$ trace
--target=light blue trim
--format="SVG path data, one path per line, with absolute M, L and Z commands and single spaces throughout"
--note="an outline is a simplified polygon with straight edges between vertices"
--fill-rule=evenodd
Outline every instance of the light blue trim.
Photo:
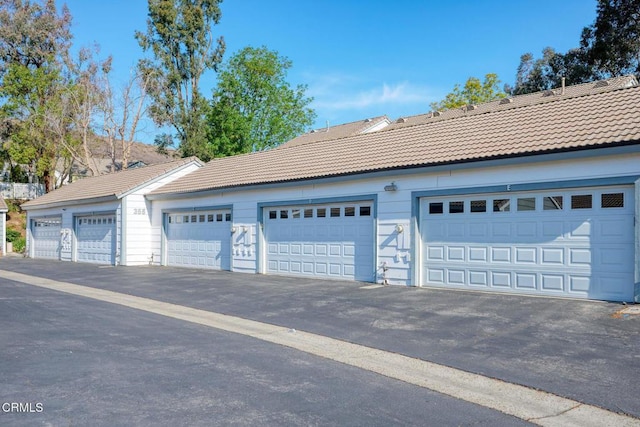
M 116 214 L 117 212 L 117 208 L 115 209 L 99 211 L 77 212 L 73 212 L 72 214 L 73 218 L 90 216 L 99 215 L 107 215 Z
M 421 240 L 420 227 L 420 201 L 419 196 L 415 196 L 412 192 L 411 207 L 411 229 L 410 250 L 412 262 L 410 264 L 410 286 L 420 286 L 421 280 L 421 257 L 420 244 Z
M 489 186 L 442 189 L 423 191 L 412 191 L 411 196 L 411 222 L 412 226 L 411 249 L 412 259 L 411 286 L 420 286 L 421 280 L 421 255 L 420 250 L 421 234 L 420 225 L 421 221 L 420 214 L 420 198 L 427 197 L 440 197 L 462 195 L 497 193 L 512 193 L 526 191 L 535 191 L 589 187 L 598 187 L 620 185 L 631 185 L 640 181 L 640 176 L 635 175 L 631 176 L 623 176 L 602 178 L 530 183 Z M 636 299 L 640 300 L 640 260 L 636 262 Z M 636 195 L 636 206 L 639 213 L 640 211 L 638 197 Z M 636 232 L 636 239 L 640 239 L 638 232 Z M 638 248 L 636 254 L 636 260 L 638 260 Z M 635 247 L 640 248 L 640 243 Z
M 160 266 L 167 266 L 168 262 L 167 257 L 167 235 L 166 230 L 168 227 L 168 221 L 169 213 L 161 210 L 161 253 Z
M 167 240 L 168 216 L 171 214 L 178 214 L 218 210 L 231 210 L 231 226 L 233 226 L 233 204 L 226 204 L 224 205 L 219 205 L 199 207 L 183 208 L 166 208 L 161 210 L 162 221 L 161 234 L 161 266 L 168 266 L 167 253 Z M 230 256 L 230 271 L 233 271 L 233 245 L 231 241 L 230 248 L 231 252 Z
M 73 233 L 72 237 L 72 241 L 71 262 L 78 262 L 78 241 L 77 237 L 78 233 L 78 219 L 80 218 L 97 215 L 114 215 L 115 217 L 116 234 L 115 239 L 115 251 L 113 265 L 117 266 L 119 264 L 118 259 L 118 252 L 122 253 L 123 249 L 118 247 L 119 246 L 117 237 L 118 231 L 118 217 L 117 213 L 118 207 L 114 210 L 110 210 L 90 212 L 76 212 L 72 213 L 72 229 Z M 120 206 L 125 205 L 125 201 L 123 200 Z M 120 246 L 124 247 L 121 239 Z M 124 226 L 120 229 L 124 230 Z
M 640 223 L 639 225 L 640 217 L 640 179 L 637 179 L 634 184 L 635 205 L 634 228 L 634 235 L 635 244 L 634 242 L 635 252 L 634 257 L 635 265 L 634 269 L 635 273 L 634 294 L 634 302 L 640 303 Z
M 62 227 L 62 214 L 58 215 L 54 215 L 32 216 L 34 214 L 28 214 L 28 220 L 30 221 L 29 228 L 30 239 L 31 247 L 28 252 L 34 252 L 29 255 L 30 258 L 35 258 L 35 240 L 33 236 L 33 228 L 36 221 L 48 219 L 60 219 L 61 229 Z M 58 255 L 58 260 L 61 261 L 61 249 Z
M 264 262 L 265 260 L 264 255 L 264 208 L 280 206 L 284 207 L 288 206 L 315 205 L 335 203 L 364 202 L 372 201 L 373 236 L 374 240 L 373 244 L 374 252 L 372 255 L 374 261 L 373 266 L 374 270 L 371 273 L 371 279 L 374 284 L 376 282 L 378 261 L 378 245 L 377 241 L 378 229 L 377 217 L 378 213 L 377 207 L 378 203 L 378 194 L 362 194 L 364 195 L 302 199 L 264 202 L 257 203 L 257 227 L 256 248 L 257 274 L 265 274 Z
M 355 180 L 364 180 L 382 177 L 389 178 L 428 173 L 435 173 L 443 171 L 455 171 L 473 169 L 541 163 L 560 160 L 570 160 L 639 153 L 640 148 L 638 144 L 616 147 L 611 147 L 582 150 L 530 155 L 488 160 L 479 159 L 470 161 L 446 164 L 388 169 L 379 171 L 366 171 L 336 176 L 294 180 L 276 183 L 251 184 L 244 186 L 229 186 L 223 188 L 189 192 L 158 194 L 151 194 L 146 196 L 149 200 L 166 199 L 185 199 L 193 197 L 201 197 L 233 192 L 296 187 L 311 185 L 338 183 Z
M 620 185 L 632 185 L 640 176 L 635 175 L 633 176 L 627 176 L 587 179 L 531 183 L 498 185 L 494 186 L 473 187 L 442 189 L 412 192 L 412 197 L 430 197 L 481 194 L 494 193 L 511 193 L 527 191 L 533 191 L 563 189 Z
M 179 208 L 166 208 L 161 210 L 162 214 L 181 213 L 196 212 L 200 211 L 217 210 L 233 210 L 233 204 L 226 204 L 224 205 L 209 206 L 201 207 Z

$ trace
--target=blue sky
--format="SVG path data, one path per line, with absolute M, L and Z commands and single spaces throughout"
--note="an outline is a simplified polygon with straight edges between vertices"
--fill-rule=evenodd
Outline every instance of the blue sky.
M 227 0 L 222 2 L 221 23 L 213 28 L 213 35 L 223 35 L 227 44 L 226 57 L 246 46 L 266 46 L 293 61 L 288 77 L 291 84 L 306 84 L 317 114 L 316 128 L 387 114 L 391 119 L 428 112 L 430 102 L 438 101 L 458 83 L 463 83 L 471 76 L 482 77 L 489 72 L 497 73 L 503 83 L 513 83 L 521 54 L 532 51 L 537 57 L 545 46 L 552 46 L 561 52 L 577 46 L 582 28 L 595 20 L 596 0 L 474 0 L 439 1 L 425 0 L 366 1 L 352 0 Z M 125 82 L 142 53 L 133 35 L 135 30 L 146 30 L 147 1 L 143 0 L 66 0 L 74 20 L 72 28 L 76 46 L 101 45 L 101 56 L 113 55 L 115 84 Z M 207 73 L 202 82 L 202 91 L 208 98 L 215 83 L 215 73 Z M 151 142 L 158 130 L 148 124 L 139 134 L 140 141 Z

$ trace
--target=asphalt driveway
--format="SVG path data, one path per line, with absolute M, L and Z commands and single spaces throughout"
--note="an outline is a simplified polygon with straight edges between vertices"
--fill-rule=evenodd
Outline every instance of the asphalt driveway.
M 640 386 L 636 376 L 640 366 L 640 317 L 619 314 L 621 304 L 397 287 L 368 287 L 364 284 L 166 268 L 118 268 L 14 258 L 0 259 L 0 269 L 49 278 L 236 316 L 310 332 L 430 361 L 556 394 L 613 411 L 640 417 Z M 19 309 L 1 317 L 3 324 L 19 325 Z M 230 348 L 259 347 L 236 337 L 231 340 Z M 291 423 L 323 423 L 321 419 L 303 418 Z M 404 410 L 407 418 L 395 422 L 413 424 L 412 411 Z M 394 390 L 398 385 L 380 384 L 375 390 Z M 74 302 L 84 310 L 95 304 L 80 300 Z M 14 339 L 15 335 L 3 328 L 3 340 Z M 30 310 L 33 297 L 26 296 L 25 302 Z M 344 425 L 345 420 L 336 415 L 333 419 Z M 440 399 L 423 395 L 418 393 L 427 401 Z M 493 423 L 511 422 L 497 417 Z M 363 380 L 362 393 L 369 389 Z M 0 287 L 0 292 L 8 292 L 10 288 Z M 326 366 L 327 372 L 339 368 Z M 128 330 L 124 322 L 119 327 Z

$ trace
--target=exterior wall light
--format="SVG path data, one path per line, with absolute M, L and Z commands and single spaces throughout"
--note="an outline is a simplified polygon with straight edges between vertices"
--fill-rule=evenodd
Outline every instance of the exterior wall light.
M 395 183 L 396 182 L 391 182 L 390 184 L 385 186 L 384 189 L 386 191 L 390 192 L 397 191 L 397 187 Z

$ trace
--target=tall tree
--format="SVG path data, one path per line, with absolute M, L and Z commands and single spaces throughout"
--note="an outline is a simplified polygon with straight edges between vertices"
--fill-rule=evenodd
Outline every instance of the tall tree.
M 596 20 L 593 24 L 583 29 L 580 45 L 587 53 L 588 64 L 593 68 L 595 78 L 604 78 L 629 74 L 634 74 L 640 78 L 640 0 L 598 0 Z
M 485 75 L 483 82 L 477 77 L 470 77 L 462 87 L 458 84 L 454 85 L 453 91 L 446 95 L 444 99 L 438 102 L 434 102 L 430 104 L 432 111 L 440 111 L 462 107 L 466 105 L 482 103 L 505 97 L 507 95 L 499 88 L 500 81 L 496 73 L 490 73 Z
M 60 111 L 60 89 L 64 84 L 63 68 L 70 44 L 71 36 L 69 30 L 71 18 L 66 6 L 59 15 L 54 0 L 48 0 L 43 4 L 26 0 L 0 0 L 0 77 L 1 119 L 12 123 L 11 132 L 5 140 L 4 144 L 11 157 L 14 164 L 27 164 L 44 182 L 48 191 L 55 187 L 54 170 L 59 159 L 69 155 L 54 142 L 48 120 L 53 111 Z
M 214 41 L 211 30 L 211 26 L 219 23 L 221 12 L 219 4 L 222 0 L 147 0 L 149 9 L 146 33 L 136 32 L 136 38 L 145 53 L 150 51 L 153 57 L 139 61 L 139 69 L 150 84 L 147 89 L 152 102 L 149 112 L 157 125 L 171 125 L 176 130 L 179 146 L 183 156 L 190 156 L 194 155 L 206 157 L 205 118 L 208 104 L 200 92 L 200 80 L 204 72 L 212 69 L 217 71 L 217 66 L 221 61 L 225 48 L 224 39 L 220 37 Z
M 103 131 L 106 137 L 108 149 L 111 158 L 113 171 L 118 170 L 118 154 L 121 154 L 121 169 L 127 169 L 131 154 L 131 150 L 135 142 L 136 133 L 141 119 L 147 112 L 147 89 L 149 85 L 149 76 L 144 76 L 136 72 L 129 79 L 120 92 L 113 90 L 107 79 L 105 90 L 105 101 L 101 109 L 103 117 Z
M 43 3 L 26 0 L 0 0 L 0 73 L 4 74 L 11 64 L 20 64 L 30 69 L 39 68 L 51 62 L 56 55 L 67 51 L 71 43 L 71 36 L 70 32 L 71 16 L 65 4 L 62 8 L 62 12 L 58 14 L 54 0 L 47 0 Z
M 293 89 L 286 80 L 287 72 L 293 64 L 290 60 L 263 46 L 259 48 L 249 47 L 244 48 L 235 54 L 221 67 L 208 116 L 209 157 L 218 157 L 261 150 L 276 146 L 304 132 L 314 121 L 316 114 L 309 106 L 312 99 L 305 95 L 306 85 L 298 85 Z
M 516 82 L 510 93 L 517 95 L 560 87 L 562 77 L 571 85 L 589 82 L 596 80 L 631 74 L 640 77 L 640 0 L 598 0 L 596 19 L 593 24 L 583 29 L 579 46 L 564 53 L 560 53 L 549 47 L 543 50 L 542 58 L 535 59 L 531 53 L 523 54 L 517 71 Z

